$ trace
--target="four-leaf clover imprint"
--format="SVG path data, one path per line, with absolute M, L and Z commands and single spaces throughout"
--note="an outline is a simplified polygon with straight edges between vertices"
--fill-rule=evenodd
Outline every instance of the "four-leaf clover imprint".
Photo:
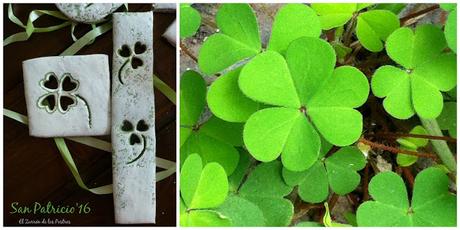
M 88 112 L 88 123 L 91 128 L 91 114 L 90 109 L 86 100 L 76 92 L 79 88 L 79 81 L 73 78 L 70 73 L 65 73 L 58 79 L 57 75 L 53 72 L 50 72 L 45 75 L 45 78 L 40 81 L 39 84 L 42 89 L 46 91 L 46 93 L 40 97 L 37 102 L 38 107 L 45 110 L 49 113 L 54 113 L 56 110 L 63 114 L 67 113 L 72 107 L 76 106 L 79 98 L 83 102 Z
M 138 160 L 142 157 L 145 152 L 146 146 L 146 138 L 143 132 L 146 132 L 149 128 L 149 127 L 144 120 L 139 120 L 136 125 L 135 130 L 133 124 L 129 121 L 128 120 L 124 120 L 122 125 L 121 128 L 122 131 L 130 133 L 129 140 L 129 144 L 131 145 L 142 144 L 143 146 L 141 153 L 137 155 L 137 156 L 133 159 L 126 163 L 130 164 Z
M 258 55 L 245 65 L 241 71 L 239 79 L 239 85 L 242 92 L 247 96 L 255 101 L 275 106 L 257 111 L 249 117 L 244 127 L 243 138 L 247 148 L 254 158 L 260 161 L 266 162 L 274 160 L 280 155 L 284 166 L 291 171 L 302 171 L 307 169 L 315 163 L 320 151 L 321 141 L 318 132 L 330 143 L 340 146 L 350 145 L 358 139 L 362 131 L 362 114 L 355 109 L 366 102 L 369 91 L 368 81 L 364 74 L 354 67 L 344 66 L 334 69 L 336 58 L 335 53 L 331 45 L 322 39 L 309 37 L 302 37 L 292 42 L 286 51 L 285 58 L 277 52 L 267 51 Z
M 122 65 L 119 70 L 118 75 L 119 80 L 121 84 L 124 84 L 122 75 L 124 67 L 130 62 L 132 69 L 136 69 L 139 67 L 143 66 L 143 61 L 138 56 L 146 52 L 146 46 L 140 42 L 136 42 L 132 51 L 128 45 L 124 45 L 119 49 L 118 50 L 118 55 L 119 55 L 125 59 L 124 63 Z

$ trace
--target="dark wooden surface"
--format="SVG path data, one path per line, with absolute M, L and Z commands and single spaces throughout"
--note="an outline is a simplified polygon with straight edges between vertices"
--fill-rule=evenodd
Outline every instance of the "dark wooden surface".
M 28 127 L 4 116 L 4 225 L 18 225 L 21 218 L 32 220 L 45 218 L 67 220 L 73 225 L 88 225 L 97 226 L 114 224 L 113 195 L 95 195 L 82 189 L 78 186 L 55 146 L 53 139 L 36 138 L 28 136 Z M 22 71 L 22 61 L 37 57 L 58 55 L 73 43 L 70 34 L 70 26 L 57 31 L 39 34 L 33 34 L 28 41 L 13 43 L 4 48 L 4 96 L 4 107 L 26 115 Z M 112 182 L 111 165 L 111 154 L 77 143 L 68 140 L 66 141 L 83 179 L 89 187 L 101 186 Z M 175 48 L 160 36 L 175 19 L 175 13 L 160 13 L 154 15 L 154 52 L 155 74 L 175 90 L 176 82 L 176 69 Z M 176 151 L 175 106 L 163 95 L 155 89 L 157 156 L 172 161 L 176 160 Z M 176 222 L 176 174 L 157 183 L 157 225 L 164 226 L 174 226 Z M 49 200 L 56 206 L 73 206 L 77 203 L 88 203 L 91 210 L 90 214 L 51 214 L 47 215 L 35 214 L 11 214 L 11 203 L 18 202 L 22 205 L 33 205 L 35 201 L 45 205 Z M 107 54 L 112 57 L 112 30 L 96 39 L 92 45 L 83 48 L 78 54 Z M 29 11 L 39 9 L 57 10 L 53 4 L 14 4 L 14 10 L 19 19 L 26 23 Z M 23 30 L 8 20 L 6 3 L 3 7 L 4 17 L 4 39 L 10 35 Z M 38 26 L 47 26 L 59 23 L 58 19 L 45 16 L 34 24 Z M 129 11 L 146 11 L 151 10 L 151 4 L 129 4 Z M 78 25 L 76 32 L 76 36 L 81 36 L 91 29 L 89 25 Z M 106 140 L 110 140 L 110 136 L 100 137 Z

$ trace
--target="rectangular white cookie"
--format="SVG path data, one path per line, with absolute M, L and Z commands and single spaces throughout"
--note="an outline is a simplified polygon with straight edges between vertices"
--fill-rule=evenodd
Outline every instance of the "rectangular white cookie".
M 156 210 L 155 193 L 155 152 L 156 148 L 153 79 L 153 12 L 137 13 L 113 13 L 113 49 L 112 82 L 112 123 L 113 191 L 116 223 L 125 224 L 154 223 Z
M 60 56 L 41 57 L 27 60 L 23 62 L 23 68 L 25 95 L 29 124 L 29 132 L 30 136 L 43 137 L 83 136 L 106 135 L 110 133 L 110 77 L 108 59 L 108 55 L 96 54 L 94 55 Z

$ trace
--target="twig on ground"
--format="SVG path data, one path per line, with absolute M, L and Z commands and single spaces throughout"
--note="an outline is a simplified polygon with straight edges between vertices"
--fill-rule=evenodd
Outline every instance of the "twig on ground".
M 399 154 L 404 154 L 434 159 L 437 159 L 437 156 L 435 154 L 429 153 L 418 152 L 392 147 L 386 145 L 373 142 L 361 137 L 358 141 L 368 145 L 372 148 L 377 149 L 381 149 L 392 153 Z
M 197 59 L 185 45 L 184 43 L 180 42 L 180 48 L 182 52 L 183 50 L 183 52 L 197 63 L 198 63 L 198 60 Z
M 416 17 L 421 16 L 439 8 L 439 5 L 437 4 L 419 11 L 415 12 L 404 17 L 400 18 L 400 21 L 401 25 L 406 25 L 406 22 L 411 19 Z

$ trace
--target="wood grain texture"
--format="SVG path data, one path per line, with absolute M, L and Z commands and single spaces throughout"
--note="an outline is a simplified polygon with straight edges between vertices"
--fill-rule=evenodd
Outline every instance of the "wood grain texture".
M 78 186 L 59 153 L 52 139 L 36 138 L 28 136 L 28 127 L 4 116 L 4 225 L 10 226 L 18 225 L 21 218 L 32 220 L 45 218 L 53 220 L 57 219 L 70 221 L 72 225 L 99 226 L 107 226 L 114 225 L 113 195 L 95 195 L 82 189 Z M 13 43 L 4 48 L 4 107 L 23 114 L 27 114 L 25 102 L 22 69 L 22 61 L 36 57 L 58 55 L 73 43 L 70 34 L 70 26 L 57 31 L 39 34 L 33 34 L 28 41 Z M 111 166 L 111 157 L 109 153 L 67 140 L 66 142 L 72 154 L 83 179 L 89 187 L 99 186 L 112 183 Z M 175 13 L 155 13 L 154 18 L 154 73 L 175 90 L 176 85 L 175 66 L 175 49 L 161 36 L 166 29 L 175 19 Z M 176 161 L 176 156 L 175 140 L 176 136 L 175 121 L 176 107 L 160 92 L 155 89 L 156 124 L 157 142 L 157 156 L 165 159 Z M 175 226 L 176 220 L 176 174 L 157 183 L 157 226 Z M 52 202 L 56 206 L 73 206 L 77 203 L 82 204 L 88 203 L 91 210 L 91 214 L 11 214 L 11 203 L 18 202 L 22 205 L 30 206 L 37 202 L 45 206 L 48 201 Z M 107 54 L 111 59 L 112 51 L 112 35 L 111 31 L 95 39 L 97 40 L 91 45 L 83 48 L 78 54 Z M 14 4 L 14 9 L 16 16 L 25 23 L 29 13 L 34 9 L 49 10 L 57 10 L 53 4 Z M 8 4 L 3 4 L 4 18 L 4 39 L 10 35 L 22 31 L 20 27 L 7 20 Z M 44 27 L 60 23 L 59 19 L 43 16 L 34 24 Z M 129 4 L 129 10 L 137 12 L 151 10 L 151 4 Z M 78 25 L 75 33 L 79 38 L 92 28 L 89 25 Z M 109 141 L 110 136 L 104 136 L 99 138 Z

